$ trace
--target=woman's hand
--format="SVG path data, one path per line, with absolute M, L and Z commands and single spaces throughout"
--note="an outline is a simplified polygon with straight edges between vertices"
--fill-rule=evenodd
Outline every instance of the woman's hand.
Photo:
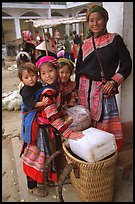
M 80 131 L 76 132 L 72 132 L 69 137 L 71 139 L 76 140 L 82 138 L 84 136 L 82 132 Z
M 109 81 L 107 81 L 105 85 L 103 85 L 102 91 L 104 92 L 102 93 L 109 96 L 111 94 L 114 87 L 116 83 L 115 81 L 111 80 Z

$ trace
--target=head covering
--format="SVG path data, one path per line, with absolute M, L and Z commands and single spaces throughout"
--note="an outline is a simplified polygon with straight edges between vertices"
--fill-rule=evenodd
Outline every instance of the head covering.
M 57 59 L 52 56 L 43 56 L 45 57 L 41 57 L 36 63 L 36 67 L 39 69 L 42 64 L 46 62 L 50 62 L 54 64 L 55 66 L 59 66 L 58 65 Z
M 37 50 L 46 50 L 45 41 L 42 42 L 42 43 L 37 46 L 36 47 Z M 53 52 L 53 50 L 52 46 L 50 42 L 46 42 L 47 48 L 48 51 Z
M 63 57 L 64 57 L 65 51 L 63 48 L 62 50 L 61 50 L 57 52 L 57 56 L 58 58 Z
M 88 10 L 86 16 L 86 20 L 88 23 L 89 19 L 89 15 L 92 13 L 97 12 L 102 13 L 103 16 L 106 20 L 107 23 L 108 19 L 109 19 L 107 10 L 102 7 L 103 6 L 96 5 L 92 5 Z
M 32 31 L 27 30 L 22 32 L 24 36 L 24 39 L 27 41 L 31 40 L 32 33 L 30 32 Z
M 70 59 L 64 58 L 60 58 L 56 61 L 58 61 L 58 64 L 67 63 L 69 66 L 72 74 L 73 68 L 74 70 L 74 65 L 72 61 Z
M 29 52 L 21 51 L 17 54 L 16 59 L 16 61 L 19 61 L 21 58 L 22 57 L 26 56 L 27 60 L 27 61 L 31 61 L 31 56 L 27 53 Z

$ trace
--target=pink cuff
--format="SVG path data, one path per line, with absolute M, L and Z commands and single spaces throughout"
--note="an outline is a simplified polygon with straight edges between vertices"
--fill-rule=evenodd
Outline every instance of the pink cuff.
M 120 83 L 121 85 L 124 80 L 124 78 L 121 74 L 117 73 L 110 79 L 112 79 L 117 82 L 117 83 L 119 87 Z

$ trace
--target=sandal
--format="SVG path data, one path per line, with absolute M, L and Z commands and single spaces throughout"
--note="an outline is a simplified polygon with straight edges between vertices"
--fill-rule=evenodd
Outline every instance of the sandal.
M 44 189 L 42 188 L 36 187 L 32 189 L 28 189 L 28 192 L 32 195 L 39 196 L 40 197 L 44 197 L 48 195 L 47 191 Z

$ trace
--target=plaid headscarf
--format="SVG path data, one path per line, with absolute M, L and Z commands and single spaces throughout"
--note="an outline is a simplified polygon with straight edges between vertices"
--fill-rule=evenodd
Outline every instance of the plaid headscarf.
M 86 16 L 86 20 L 88 23 L 89 19 L 89 15 L 92 13 L 97 12 L 101 13 L 103 17 L 106 21 L 107 23 L 108 19 L 109 19 L 107 10 L 102 7 L 103 6 L 96 5 L 92 5 L 88 10 Z M 91 37 L 93 34 L 93 33 L 89 28 L 88 33 L 88 34 L 87 38 Z
M 86 16 L 86 20 L 88 23 L 89 19 L 89 15 L 92 13 L 97 12 L 102 13 L 103 16 L 106 20 L 107 22 L 108 20 L 109 19 L 107 10 L 105 9 L 101 6 L 96 5 L 92 5 L 88 10 Z
M 97 12 L 101 13 L 104 18 L 105 18 L 106 22 L 109 20 L 107 19 L 109 19 L 107 10 L 102 7 L 103 6 L 96 5 L 92 5 L 88 10 L 86 16 L 86 20 L 88 23 L 89 19 L 89 15 L 92 13 Z

